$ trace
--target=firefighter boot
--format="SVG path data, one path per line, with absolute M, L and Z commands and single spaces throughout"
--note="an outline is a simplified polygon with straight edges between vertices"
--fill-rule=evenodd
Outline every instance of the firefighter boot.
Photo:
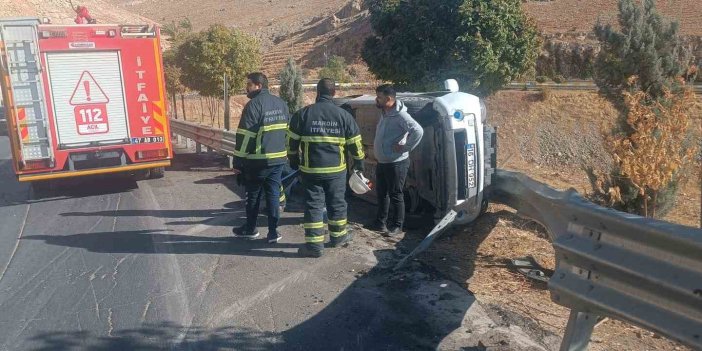
M 298 249 L 298 255 L 301 257 L 319 258 L 323 256 L 323 250 L 315 247 L 313 247 L 307 244 L 302 247 Z
M 354 236 L 352 231 L 348 231 L 347 234 L 337 238 L 338 237 L 332 237 L 330 241 L 330 246 L 333 248 L 343 247 L 347 247 L 352 241 Z

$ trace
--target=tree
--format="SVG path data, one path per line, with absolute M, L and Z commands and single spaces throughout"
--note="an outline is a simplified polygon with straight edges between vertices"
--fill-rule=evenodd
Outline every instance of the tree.
M 182 70 L 182 80 L 190 90 L 198 91 L 202 96 L 208 97 L 209 108 L 212 119 L 219 110 L 219 97 L 224 96 L 224 77 L 226 73 L 229 91 L 241 91 L 245 88 L 246 75 L 259 69 L 262 60 L 259 41 L 255 38 L 237 29 L 231 29 L 221 25 L 213 25 L 206 31 L 188 36 L 179 47 L 178 63 Z M 224 102 L 229 105 L 229 100 Z
M 173 21 L 166 24 L 162 27 L 162 33 L 169 37 L 168 41 L 172 43 L 179 43 L 183 41 L 185 37 L 186 37 L 192 33 L 193 27 L 191 22 L 188 18 L 184 18 L 177 22 Z
M 279 75 L 280 83 L 280 96 L 287 104 L 291 113 L 295 112 L 303 106 L 303 85 L 302 87 L 303 79 L 301 69 L 297 66 L 292 58 L 289 58 L 286 64 Z
M 371 22 L 375 35 L 366 40 L 362 54 L 371 71 L 380 79 L 392 81 L 398 85 L 413 89 L 436 89 L 440 82 L 449 78 L 457 79 L 464 87 L 481 96 L 488 96 L 511 81 L 528 72 L 534 66 L 540 44 L 535 24 L 522 12 L 520 0 L 366 0 L 371 14 Z
M 338 83 L 347 83 L 351 80 L 350 76 L 346 70 L 346 63 L 344 58 L 340 56 L 332 56 L 328 61 L 324 68 L 319 71 L 319 78 L 329 78 L 333 79 Z
M 164 64 L 164 73 L 166 77 L 166 85 L 167 91 L 171 94 L 175 118 L 178 118 L 177 105 L 177 94 L 181 95 L 182 112 L 183 118 L 186 119 L 185 110 L 185 103 L 183 94 L 187 92 L 187 87 L 181 82 L 182 74 L 182 69 L 179 63 L 178 57 L 180 54 L 180 45 L 192 32 L 193 27 L 191 22 L 188 18 L 184 18 L 177 22 L 173 21 L 164 25 L 161 30 L 163 34 L 167 36 L 167 41 L 170 45 L 170 48 L 164 52 L 163 58 Z
M 177 119 L 177 102 L 176 95 L 185 93 L 187 89 L 181 80 L 182 76 L 182 70 L 177 64 L 177 51 L 173 49 L 165 51 L 163 55 L 164 69 L 165 79 L 167 92 L 171 94 L 175 116 Z
M 674 203 L 679 185 L 684 178 L 697 147 L 691 137 L 690 113 L 696 99 L 681 76 L 687 72 L 688 56 L 682 46 L 677 23 L 667 21 L 656 10 L 654 0 L 644 0 L 641 7 L 632 0 L 619 0 L 619 30 L 609 25 L 596 25 L 595 32 L 602 46 L 595 67 L 595 78 L 602 94 L 612 101 L 619 111 L 619 118 L 606 135 L 611 153 L 615 161 L 615 167 L 609 176 L 597 182 L 596 193 L 605 194 L 609 204 L 618 209 L 651 217 L 664 216 Z
M 655 0 L 643 0 L 643 6 L 638 6 L 634 0 L 619 0 L 619 29 L 599 23 L 595 26 L 595 33 L 602 47 L 595 64 L 595 80 L 601 91 L 611 99 L 620 102 L 624 100 L 622 94 L 629 86 L 628 81 L 633 76 L 638 77 L 637 85 L 654 99 L 661 97 L 665 87 L 679 94 L 678 78 L 688 71 L 690 60 L 690 54 L 684 49 L 677 22 L 669 22 L 656 11 Z

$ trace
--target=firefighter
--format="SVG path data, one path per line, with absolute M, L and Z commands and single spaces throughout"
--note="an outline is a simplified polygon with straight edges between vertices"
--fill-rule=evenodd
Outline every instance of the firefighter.
M 256 226 L 263 193 L 265 193 L 268 222 L 268 243 L 275 243 L 279 241 L 281 236 L 277 229 L 280 216 L 280 209 L 279 205 L 282 173 L 287 162 L 286 155 L 286 132 L 289 119 L 289 113 L 287 105 L 282 99 L 271 94 L 268 90 L 268 79 L 263 73 L 252 73 L 247 76 L 246 94 L 251 100 L 245 105 L 236 134 L 235 161 L 235 174 L 243 175 L 243 181 L 246 191 L 246 224 L 233 230 L 238 237 L 253 239 L 260 236 Z
M 346 148 L 350 151 L 353 161 L 354 169 L 363 171 L 363 161 L 365 157 L 359 128 L 353 117 L 346 111 L 336 106 L 332 100 L 335 93 L 335 83 L 332 79 L 324 78 L 317 85 L 317 102 L 296 112 L 291 119 L 288 134 L 288 155 L 291 167 L 300 170 L 305 194 L 305 208 L 304 223 L 306 244 L 298 251 L 301 257 L 322 257 L 325 239 L 324 224 L 324 210 L 326 206 L 328 219 L 327 223 L 332 247 L 346 246 L 352 239 L 352 233 L 347 230 L 347 204 L 345 198 L 347 173 Z
M 73 21 L 77 24 L 95 24 L 97 21 L 93 18 L 91 16 L 86 6 L 78 6 L 74 7 L 74 11 L 76 12 L 76 17 Z

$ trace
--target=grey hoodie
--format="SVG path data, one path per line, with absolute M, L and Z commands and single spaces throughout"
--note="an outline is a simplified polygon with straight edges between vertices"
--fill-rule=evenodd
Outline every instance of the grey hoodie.
M 409 152 L 413 150 L 421 141 L 423 134 L 423 128 L 411 117 L 407 111 L 407 107 L 398 99 L 394 109 L 388 112 L 383 111 L 379 122 L 377 126 L 374 143 L 374 154 L 379 163 L 393 163 L 405 160 L 409 157 Z M 401 152 L 395 152 L 392 147 L 399 144 L 403 146 Z

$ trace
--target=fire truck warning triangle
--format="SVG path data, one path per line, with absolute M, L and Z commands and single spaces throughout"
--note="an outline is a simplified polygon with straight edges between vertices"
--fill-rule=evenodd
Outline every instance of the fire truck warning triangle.
M 97 104 L 105 104 L 109 103 L 109 99 L 90 72 L 85 70 L 81 75 L 69 101 L 70 105 L 76 106 L 80 105 Z

